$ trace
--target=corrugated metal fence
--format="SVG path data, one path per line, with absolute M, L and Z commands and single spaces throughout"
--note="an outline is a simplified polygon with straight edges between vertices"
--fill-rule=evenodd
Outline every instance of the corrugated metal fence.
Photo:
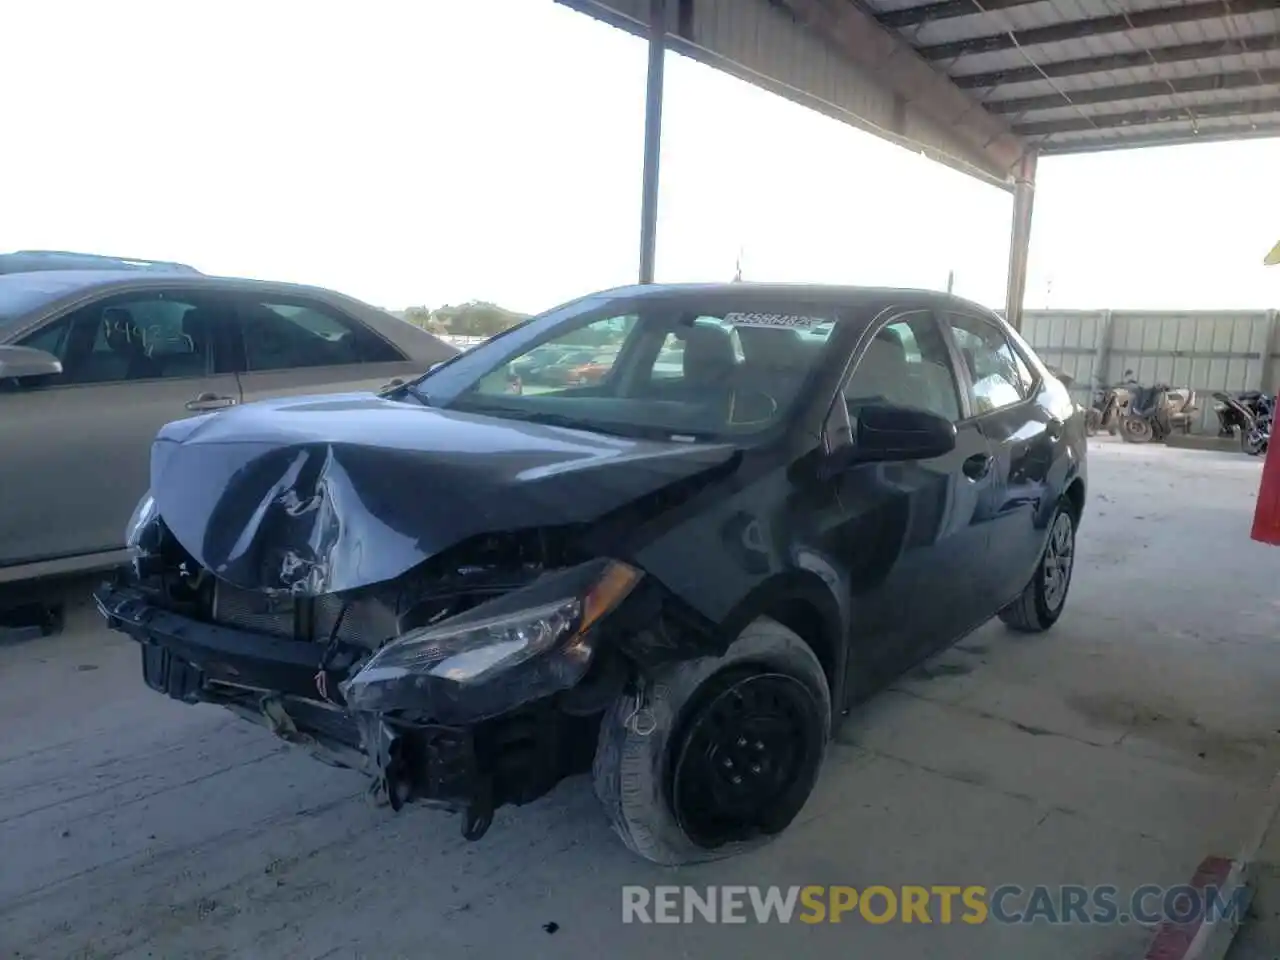
M 1280 386 L 1280 343 L 1276 311 L 1205 311 L 1171 312 L 1110 310 L 1106 311 L 1025 311 L 1022 334 L 1045 362 L 1076 378 L 1075 397 L 1086 405 L 1098 383 L 1117 384 L 1130 369 L 1141 384 L 1163 382 L 1173 386 L 1188 386 L 1201 393 L 1201 430 L 1213 425 L 1211 391 L 1263 390 L 1274 393 Z

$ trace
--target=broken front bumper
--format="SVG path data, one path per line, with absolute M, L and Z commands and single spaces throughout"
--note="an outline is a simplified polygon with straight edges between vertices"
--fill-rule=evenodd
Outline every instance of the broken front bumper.
M 523 803 L 542 795 L 564 776 L 582 769 L 586 739 L 594 745 L 590 729 L 581 738 L 583 720 L 555 710 L 546 702 L 527 703 L 506 715 L 465 723 L 422 722 L 399 715 L 348 709 L 339 687 L 368 650 L 337 642 L 321 670 L 322 647 L 314 642 L 284 639 L 203 622 L 156 607 L 142 589 L 119 585 L 102 587 L 94 597 L 110 628 L 126 634 L 141 645 L 144 682 L 152 689 L 185 703 L 216 703 L 267 727 L 287 741 L 303 746 L 327 762 L 361 771 L 372 778 L 370 796 L 397 809 L 410 800 L 465 813 L 463 835 L 474 840 L 487 831 L 495 808 L 505 803 Z

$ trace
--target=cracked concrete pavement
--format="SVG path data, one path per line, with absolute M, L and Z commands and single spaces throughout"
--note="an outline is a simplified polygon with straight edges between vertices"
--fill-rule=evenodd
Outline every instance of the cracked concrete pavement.
M 219 709 L 173 704 L 143 688 L 135 645 L 101 628 L 88 608 L 76 609 L 63 636 L 0 648 L 0 956 L 20 958 L 235 958 L 684 957 L 773 958 L 802 944 L 808 957 L 1115 959 L 1140 955 L 1151 931 L 1141 926 L 874 925 L 849 917 L 839 925 L 623 925 L 620 894 L 623 884 L 1110 884 L 1182 884 L 1205 854 L 1236 852 L 1277 768 L 1280 606 L 1274 588 L 1280 555 L 1247 539 L 1260 463 L 1238 455 L 1127 446 L 1102 439 L 1092 444 L 1090 496 L 1068 610 L 1051 634 L 1024 638 L 989 624 L 850 716 L 809 807 L 777 843 L 748 857 L 670 871 L 636 860 L 612 837 L 585 781 L 568 782 L 530 807 L 500 810 L 492 832 L 477 844 L 461 840 L 458 819 L 422 808 L 393 813 L 367 806 L 358 775 L 326 767 Z

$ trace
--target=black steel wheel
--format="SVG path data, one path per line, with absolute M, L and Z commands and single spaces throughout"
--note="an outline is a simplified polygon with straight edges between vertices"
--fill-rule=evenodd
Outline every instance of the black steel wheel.
M 693 705 L 679 737 L 670 774 L 671 806 L 677 822 L 694 844 L 709 849 L 780 832 L 802 808 L 821 760 L 824 723 L 816 697 L 802 682 L 788 675 L 743 669 L 728 671 L 711 679 Z
M 674 865 L 719 859 L 762 846 L 784 830 L 801 810 L 816 783 L 830 730 L 832 707 L 827 676 L 811 645 L 788 628 L 766 617 L 752 622 L 722 656 L 664 664 L 637 678 L 639 689 L 620 696 L 602 719 L 593 770 L 596 793 L 617 834 L 632 851 L 655 863 Z

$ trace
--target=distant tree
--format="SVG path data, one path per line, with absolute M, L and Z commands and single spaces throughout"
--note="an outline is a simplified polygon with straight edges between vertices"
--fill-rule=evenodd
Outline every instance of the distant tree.
M 488 337 L 498 334 L 525 319 L 526 315 L 507 310 L 492 303 L 480 301 L 473 301 L 458 305 L 446 305 L 432 312 L 431 317 L 440 323 L 448 333 L 463 336 L 477 336 Z
M 490 337 L 526 319 L 527 315 L 505 309 L 490 302 L 473 301 L 456 305 L 447 305 L 433 310 L 425 306 L 412 306 L 392 313 L 406 321 L 438 335 L 447 335 Z
M 401 313 L 406 321 L 438 335 L 449 332 L 445 326 L 434 314 L 430 309 L 424 306 L 416 306 L 408 308 Z

